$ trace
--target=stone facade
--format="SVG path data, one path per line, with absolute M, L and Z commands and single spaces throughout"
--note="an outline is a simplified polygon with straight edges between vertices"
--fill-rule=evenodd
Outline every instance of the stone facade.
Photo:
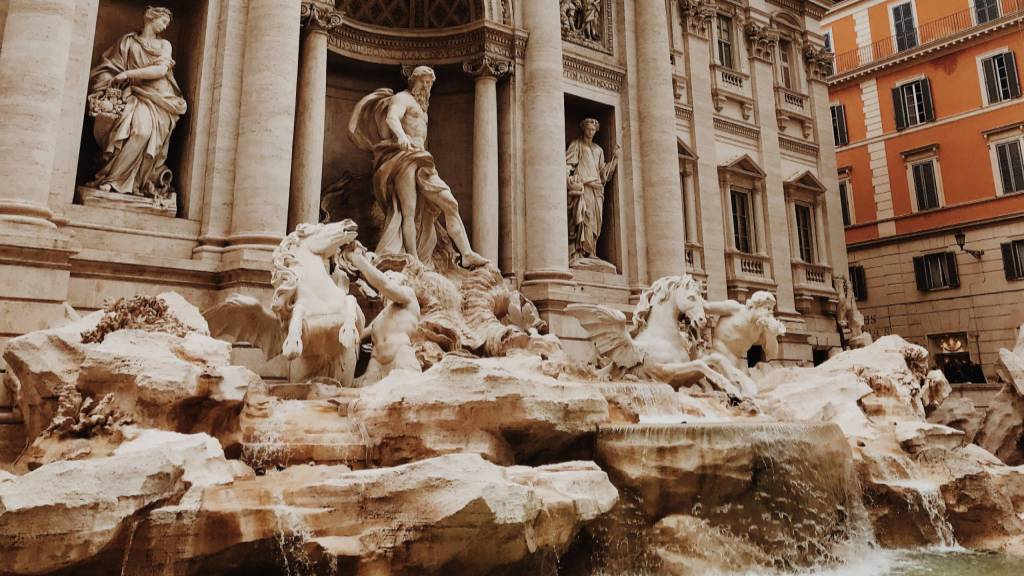
M 813 56 L 822 44 L 819 22 L 826 4 L 817 0 L 686 0 L 678 2 L 602 0 L 568 26 L 554 1 L 477 0 L 470 2 L 332 2 L 289 0 L 162 1 L 175 15 L 164 35 L 174 46 L 174 72 L 189 107 L 172 135 L 169 162 L 178 196 L 175 216 L 83 205 L 74 190 L 89 177 L 95 151 L 82 137 L 89 70 L 112 40 L 136 28 L 147 3 L 123 0 L 0 0 L 0 256 L 0 340 L 60 322 L 67 303 L 79 311 L 97 310 L 109 298 L 176 290 L 204 310 L 236 291 L 269 300 L 270 251 L 295 225 L 325 217 L 321 195 L 337 194 L 343 212 L 363 200 L 372 159 L 349 143 L 345 131 L 354 104 L 376 87 L 404 85 L 400 72 L 420 63 L 434 66 L 438 78 L 430 112 L 430 149 L 455 195 L 475 249 L 496 261 L 507 280 L 535 302 L 554 332 L 581 354 L 589 350 L 585 332 L 564 309 L 571 303 L 603 304 L 629 311 L 642 289 L 659 277 L 687 269 L 706 282 L 709 297 L 741 299 L 762 288 L 773 292 L 789 329 L 781 350 L 784 361 L 807 361 L 839 345 L 832 275 L 847 268 L 825 84 Z M 587 116 L 602 122 L 597 141 L 608 153 L 621 146 L 620 166 L 607 183 L 599 257 L 615 265 L 615 273 L 571 270 L 568 260 L 564 150 Z M 734 217 L 733 189 L 747 200 L 742 218 Z M 259 351 L 239 348 L 240 361 L 258 365 Z M 271 364 L 266 376 L 281 375 L 284 367 Z

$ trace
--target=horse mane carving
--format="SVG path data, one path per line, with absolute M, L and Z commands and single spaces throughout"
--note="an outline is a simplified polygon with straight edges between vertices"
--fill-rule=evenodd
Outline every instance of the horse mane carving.
M 294 268 L 297 263 L 295 253 L 302 240 L 314 233 L 318 229 L 316 224 L 303 223 L 298 225 L 296 229 L 285 237 L 272 254 L 272 267 L 271 284 L 274 290 L 272 298 L 271 309 L 280 323 L 285 326 L 290 320 L 297 296 L 299 277 Z
M 699 282 L 689 275 L 683 276 L 666 276 L 658 279 L 647 289 L 642 292 L 634 310 L 632 321 L 631 335 L 636 336 L 646 328 L 653 307 L 663 302 L 673 294 L 677 289 L 682 288 L 699 294 L 701 290 Z

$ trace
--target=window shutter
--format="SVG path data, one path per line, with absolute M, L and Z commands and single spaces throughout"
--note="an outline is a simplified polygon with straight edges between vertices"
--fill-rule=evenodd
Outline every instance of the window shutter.
M 854 289 L 854 296 L 857 301 L 865 300 L 867 296 L 866 272 L 863 266 L 855 266 L 850 268 L 851 279 Z
M 946 252 L 945 254 L 947 262 L 947 270 L 949 281 L 949 286 L 952 288 L 957 288 L 960 286 L 960 282 L 958 273 L 956 256 L 955 252 Z
M 925 118 L 922 120 L 927 122 L 935 120 L 935 114 L 931 88 L 929 79 L 926 78 L 920 81 L 923 96 L 924 106 L 924 114 Z
M 849 140 L 847 129 L 845 109 L 845 105 L 839 105 L 837 108 L 837 115 L 839 127 L 839 132 L 840 140 L 839 145 L 844 145 L 848 144 Z
M 996 146 L 997 158 L 997 162 L 999 167 L 1001 180 L 1002 180 L 1003 193 L 1006 194 L 1013 192 L 1013 174 L 1011 168 L 1010 158 L 1011 144 L 1002 144 Z
M 901 130 L 907 127 L 906 109 L 903 97 L 903 91 L 901 87 L 897 87 L 892 90 L 893 104 L 897 130 Z
M 1013 243 L 1001 243 L 1001 248 L 1004 270 L 1005 278 L 1008 280 L 1015 280 L 1019 278 L 1014 261 L 1013 252 Z
M 1016 65 L 1015 54 L 1012 52 L 1008 52 L 1003 56 L 1006 62 L 1012 99 L 1013 98 L 1017 98 L 1021 96 L 1021 88 Z
M 984 80 L 988 96 L 988 100 L 990 104 L 998 102 L 1001 100 L 998 90 L 995 66 L 995 57 L 984 59 L 982 65 L 984 76 Z
M 929 290 L 926 274 L 924 261 L 924 257 L 914 257 L 913 262 L 916 281 L 918 290 L 923 291 Z

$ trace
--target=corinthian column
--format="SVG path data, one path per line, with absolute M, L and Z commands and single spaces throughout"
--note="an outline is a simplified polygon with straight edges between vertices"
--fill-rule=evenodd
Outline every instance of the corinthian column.
M 323 156 L 326 104 L 327 58 L 328 38 L 331 30 L 342 25 L 342 15 L 334 10 L 333 3 L 317 0 L 306 0 L 301 3 L 301 18 L 306 31 L 301 46 L 294 144 L 292 161 L 291 190 L 288 223 L 288 231 L 292 230 L 300 223 L 318 222 L 319 218 L 319 206 L 322 181 Z
M 499 181 L 498 140 L 497 84 L 499 78 L 510 72 L 512 63 L 486 56 L 464 63 L 463 68 L 466 73 L 475 76 L 475 100 L 473 158 L 472 211 L 472 243 L 476 251 L 493 262 L 498 263 L 499 231 Z
M 231 251 L 246 249 L 269 250 L 279 242 L 286 231 L 294 128 L 300 28 L 300 0 L 250 0 L 246 30 L 239 123 L 231 234 L 228 239 Z
M 568 268 L 568 234 L 565 156 L 565 131 L 561 23 L 557 2 L 550 0 L 526 0 L 522 7 L 523 24 L 530 34 L 526 49 L 523 78 L 524 119 L 523 124 L 523 152 L 526 235 L 526 281 L 572 278 Z
M 72 30 L 75 11 L 75 0 L 10 0 L 0 58 L 0 176 L 0 223 L 0 229 L 12 230 L 10 223 L 26 224 L 54 228 L 48 206 L 49 189 L 57 145 L 67 62 L 72 39 Z
M 648 280 L 652 281 L 663 276 L 680 274 L 685 267 L 683 211 L 679 183 L 673 88 L 666 4 L 658 1 L 642 1 L 635 4 L 636 16 L 637 66 L 641 73 L 638 89 L 640 163 L 643 185 L 645 235 L 646 239 Z

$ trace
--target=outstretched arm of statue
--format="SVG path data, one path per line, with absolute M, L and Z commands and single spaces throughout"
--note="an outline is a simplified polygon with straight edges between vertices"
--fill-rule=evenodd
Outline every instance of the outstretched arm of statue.
M 365 249 L 360 245 L 352 250 L 348 257 L 350 262 L 355 266 L 371 285 L 390 301 L 402 305 L 408 305 L 415 296 L 412 290 L 402 286 L 392 281 L 369 261 Z
M 404 150 L 408 150 L 412 148 L 412 143 L 402 124 L 402 120 L 409 108 L 409 104 L 406 99 L 401 97 L 404 94 L 399 94 L 392 97 L 386 118 L 386 124 L 394 136 L 400 148 Z
M 705 302 L 704 307 L 706 313 L 709 314 L 719 316 L 728 316 L 740 312 L 745 308 L 744 305 L 732 300 Z
M 293 360 L 299 357 L 303 353 L 302 330 L 304 315 L 304 309 L 302 304 L 296 304 L 293 309 L 286 338 L 282 346 L 282 354 L 289 360 Z

